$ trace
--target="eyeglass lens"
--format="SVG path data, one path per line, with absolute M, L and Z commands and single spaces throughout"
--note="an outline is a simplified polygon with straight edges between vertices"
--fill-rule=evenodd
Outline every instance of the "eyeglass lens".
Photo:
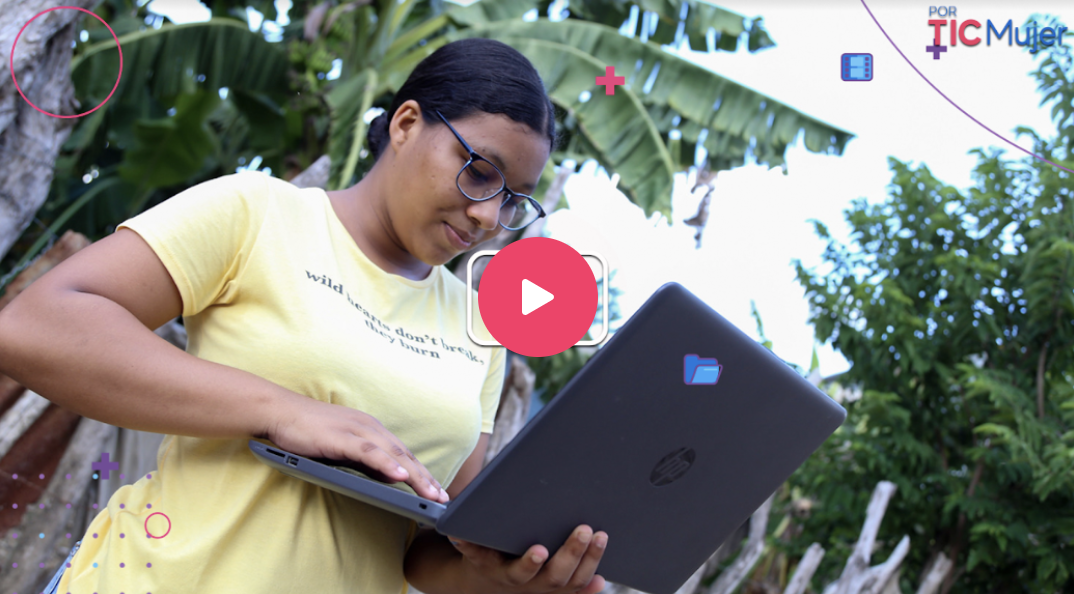
M 501 173 L 489 162 L 479 159 L 475 159 L 458 175 L 458 184 L 463 193 L 472 200 L 480 201 L 490 199 L 505 190 L 506 183 Z M 537 218 L 538 212 L 529 199 L 518 195 L 511 194 L 501 203 L 500 216 L 500 222 L 509 229 L 517 229 L 530 223 Z

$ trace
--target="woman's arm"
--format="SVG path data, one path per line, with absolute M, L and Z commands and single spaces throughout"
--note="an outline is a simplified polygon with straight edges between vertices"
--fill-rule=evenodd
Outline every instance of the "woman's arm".
M 281 404 L 300 396 L 247 372 L 202 360 L 176 348 L 150 331 L 182 313 L 181 297 L 170 275 L 148 245 L 135 232 L 122 229 L 70 257 L 28 287 L 0 313 L 0 370 L 46 398 L 79 414 L 113 425 L 144 431 L 212 438 L 233 438 L 266 435 Z
M 121 427 L 153 432 L 209 438 L 264 438 L 299 455 L 360 462 L 385 481 L 407 481 L 421 496 L 446 502 L 447 494 L 412 453 L 374 418 L 360 411 L 308 398 L 249 372 L 197 358 L 171 345 L 151 331 L 184 311 L 180 293 L 166 268 L 146 242 L 136 232 L 122 229 L 76 253 L 33 283 L 0 312 L 0 371 L 50 400 L 81 415 Z

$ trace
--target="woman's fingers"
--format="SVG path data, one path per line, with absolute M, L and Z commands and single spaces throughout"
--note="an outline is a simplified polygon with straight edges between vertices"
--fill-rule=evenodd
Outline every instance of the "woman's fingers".
M 589 575 L 585 577 L 578 572 L 591 547 L 590 545 L 593 540 L 593 531 L 588 525 L 580 525 L 545 565 L 543 579 L 551 586 L 557 589 L 575 590 L 585 586 L 595 571 L 596 565 L 592 564 Z
M 387 475 L 410 485 L 418 495 L 436 501 L 447 501 L 447 496 L 441 485 L 431 474 L 405 447 L 396 437 L 385 429 L 377 422 L 372 430 L 360 439 L 358 456 L 357 460 Z M 402 475 L 399 469 L 406 473 L 406 477 Z
M 370 470 L 372 477 L 390 482 L 407 482 L 418 495 L 435 501 L 446 502 L 448 497 L 442 486 L 403 443 L 374 417 L 361 411 L 308 398 L 294 400 L 293 406 L 280 422 L 274 424 L 268 439 L 280 447 L 300 455 L 326 458 L 359 465 Z
M 589 594 L 593 592 L 599 592 L 603 587 L 603 578 L 597 577 L 596 572 L 607 545 L 608 535 L 603 532 L 597 532 L 593 536 L 572 577 L 568 584 L 568 589 L 582 588 L 588 585 L 580 594 Z M 600 588 L 594 588 L 593 582 L 600 580 Z

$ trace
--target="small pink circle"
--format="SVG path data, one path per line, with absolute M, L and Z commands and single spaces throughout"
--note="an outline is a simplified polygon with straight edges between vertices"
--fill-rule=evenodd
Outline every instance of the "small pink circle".
M 39 474 L 39 479 L 45 479 L 44 474 Z
M 45 507 L 43 503 L 39 504 L 39 509 L 43 509 Z
M 152 477 L 152 475 L 151 474 L 147 474 L 147 479 L 151 479 Z
M 150 509 L 152 508 L 152 504 L 147 504 L 147 508 Z
M 71 504 L 69 502 L 67 505 L 66 503 L 66 508 L 69 509 L 71 508 Z
M 18 478 L 18 477 L 17 473 L 12 475 L 13 480 L 17 480 Z
M 92 506 L 93 509 L 98 509 L 98 504 L 96 503 L 95 502 Z
M 120 536 L 120 538 L 125 538 L 125 534 L 123 533 L 121 533 Z
M 69 533 L 67 533 L 66 536 L 66 538 L 71 538 L 71 534 Z
M 147 563 L 147 568 L 151 568 L 152 566 L 152 564 L 151 563 Z
M 125 564 L 124 563 L 120 563 L 120 568 L 124 568 L 125 566 Z
M 160 512 L 154 512 L 148 516 L 145 521 L 145 528 L 147 535 L 151 538 L 163 538 L 169 534 L 172 527 L 171 521 L 169 517 L 164 514 Z M 155 515 L 162 515 L 168 522 L 168 530 L 164 534 L 160 536 L 152 535 L 148 528 L 148 520 Z
M 13 533 L 12 537 L 15 539 L 19 538 L 17 533 Z
M 18 504 L 12 504 L 12 508 L 15 509 L 19 508 L 18 507 Z
M 122 481 L 125 477 L 125 474 L 120 474 L 120 478 Z
M 66 479 L 70 479 L 71 477 L 71 475 L 70 474 L 66 474 Z
M 98 538 L 98 534 L 97 533 L 93 533 L 93 538 Z
M 70 563 L 66 563 L 66 567 L 69 568 L 71 567 L 71 564 Z
M 118 506 L 122 509 L 126 508 L 125 507 L 125 504 L 122 504 L 122 503 Z
M 39 563 L 39 568 L 44 568 L 44 563 Z
M 19 93 L 28 104 L 40 113 L 59 118 L 77 118 L 94 112 L 110 100 L 120 81 L 123 68 L 123 61 L 122 50 L 117 36 L 111 28 L 101 17 L 90 11 L 79 7 L 71 6 L 59 6 L 39 12 L 21 28 L 12 46 L 9 64 L 12 79 Z M 110 32 L 116 42 L 119 55 L 119 73 L 115 84 L 112 90 L 103 102 L 94 108 L 81 114 L 67 116 L 63 115 L 52 114 L 43 110 L 34 104 L 26 97 L 18 83 L 15 74 L 13 59 L 18 40 L 21 35 L 33 20 L 46 13 L 61 9 L 74 9 L 90 15 L 99 20 Z

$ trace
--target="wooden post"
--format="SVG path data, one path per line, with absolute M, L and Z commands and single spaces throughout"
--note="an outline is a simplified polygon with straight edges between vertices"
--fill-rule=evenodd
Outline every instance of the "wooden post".
M 783 594 L 803 594 L 808 586 L 812 577 L 819 565 L 825 554 L 825 549 L 818 543 L 812 543 L 800 561 Z
M 924 576 L 916 594 L 936 594 L 942 584 L 944 579 L 951 570 L 953 563 L 943 552 L 939 552 L 925 572 Z
M 117 429 L 113 426 L 83 418 L 69 444 L 46 490 L 36 503 L 45 504 L 44 510 L 35 505 L 29 506 L 17 531 L 20 538 L 14 539 L 7 533 L 3 541 L 17 543 L 0 553 L 5 571 L 0 574 L 0 591 L 40 592 L 57 569 L 76 540 L 82 536 L 81 529 L 68 540 L 65 536 L 76 514 L 81 513 L 76 504 L 67 509 L 65 504 L 85 501 L 86 485 L 90 483 L 91 464 L 100 454 L 102 445 Z M 38 563 L 45 563 L 46 568 L 40 568 Z M 37 534 L 44 534 L 46 538 L 37 538 Z M 17 570 L 11 567 L 15 563 L 19 564 Z M 68 473 L 72 479 L 65 479 Z
M 746 545 L 731 566 L 723 572 L 706 594 L 730 594 L 735 591 L 761 557 L 765 549 L 765 537 L 767 530 L 768 518 L 775 494 L 772 494 L 751 517 L 749 537 Z
M 869 562 L 879 528 L 886 511 L 887 506 L 896 489 L 895 485 L 888 481 L 880 481 L 875 488 L 866 513 L 866 519 L 858 541 L 853 552 L 849 558 L 840 578 L 826 587 L 823 594 L 878 594 L 883 591 L 898 569 L 909 550 L 909 536 L 904 536 L 897 545 L 895 550 L 886 562 L 870 569 Z

